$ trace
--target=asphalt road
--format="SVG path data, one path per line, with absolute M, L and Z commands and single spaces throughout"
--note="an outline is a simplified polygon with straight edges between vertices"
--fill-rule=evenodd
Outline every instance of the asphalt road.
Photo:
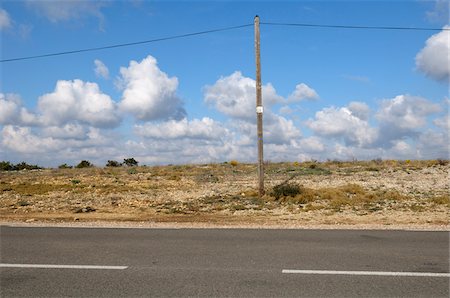
M 1 240 L 0 297 L 26 296 L 33 297 L 51 296 L 102 297 L 184 297 L 188 296 L 219 297 L 435 297 L 449 297 L 449 232 L 439 232 L 320 230 L 270 230 L 224 229 L 113 229 L 87 228 L 30 228 L 1 226 L 0 231 Z M 447 273 L 443 276 L 396 276 L 397 272 Z M 51 268 L 47 265 L 126 266 L 122 267 L 89 267 Z M 327 274 L 320 274 L 316 271 L 308 273 L 282 273 L 286 270 L 327 270 Z M 20 264 L 27 266 L 31 264 L 48 266 L 47 268 L 29 268 L 5 267 Z M 373 272 L 386 272 L 392 275 L 373 275 Z

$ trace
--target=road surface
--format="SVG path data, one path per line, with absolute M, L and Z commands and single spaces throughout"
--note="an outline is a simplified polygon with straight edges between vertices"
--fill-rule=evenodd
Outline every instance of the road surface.
M 145 229 L 13 227 L 1 226 L 0 297 L 60 297 L 64 296 L 89 297 L 181 297 L 194 296 L 213 297 L 431 297 L 449 297 L 449 232 L 326 230 L 266 230 L 244 229 Z

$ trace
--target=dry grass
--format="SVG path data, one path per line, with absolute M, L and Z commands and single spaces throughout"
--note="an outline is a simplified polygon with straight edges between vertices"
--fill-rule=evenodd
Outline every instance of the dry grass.
M 255 189 L 257 183 L 256 166 L 235 161 L 221 164 L 159 166 L 154 167 L 65 169 L 53 169 L 11 172 L 0 172 L 0 216 L 10 220 L 24 220 L 32 218 L 42 220 L 123 220 L 168 221 L 176 217 L 178 221 L 204 221 L 221 222 L 231 217 L 241 223 L 261 221 L 265 224 L 291 222 L 302 225 L 313 223 L 324 224 L 378 222 L 383 225 L 399 223 L 408 224 L 440 225 L 448 223 L 450 205 L 448 177 L 449 163 L 443 160 L 421 161 L 389 161 L 374 160 L 363 162 L 349 162 L 333 161 L 323 162 L 265 163 L 267 194 L 261 199 Z

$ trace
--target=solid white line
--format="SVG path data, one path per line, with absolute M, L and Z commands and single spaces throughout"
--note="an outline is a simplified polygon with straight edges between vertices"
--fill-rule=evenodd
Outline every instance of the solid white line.
M 42 264 L 10 264 L 0 263 L 0 268 L 32 268 L 53 269 L 89 269 L 110 270 L 123 270 L 128 268 L 128 266 L 107 266 L 85 265 L 64 265 Z
M 344 271 L 322 270 L 297 270 L 283 269 L 281 273 L 305 274 L 333 275 L 359 275 L 382 276 L 400 276 L 423 277 L 450 277 L 450 273 L 441 273 L 419 272 L 394 272 L 372 271 Z

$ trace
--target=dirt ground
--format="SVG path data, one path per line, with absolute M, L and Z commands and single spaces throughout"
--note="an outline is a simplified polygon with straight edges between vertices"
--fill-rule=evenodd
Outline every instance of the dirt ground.
M 50 169 L 23 171 L 0 171 L 0 223 L 5 224 L 133 227 L 184 227 L 207 228 L 218 227 L 263 228 L 425 229 L 438 230 L 450 230 L 449 163 L 444 160 L 418 161 L 385 161 L 376 160 L 363 162 L 342 162 L 266 163 L 265 168 L 265 196 L 258 198 L 256 165 L 239 163 L 235 161 L 220 164 L 94 168 L 76 169 Z

